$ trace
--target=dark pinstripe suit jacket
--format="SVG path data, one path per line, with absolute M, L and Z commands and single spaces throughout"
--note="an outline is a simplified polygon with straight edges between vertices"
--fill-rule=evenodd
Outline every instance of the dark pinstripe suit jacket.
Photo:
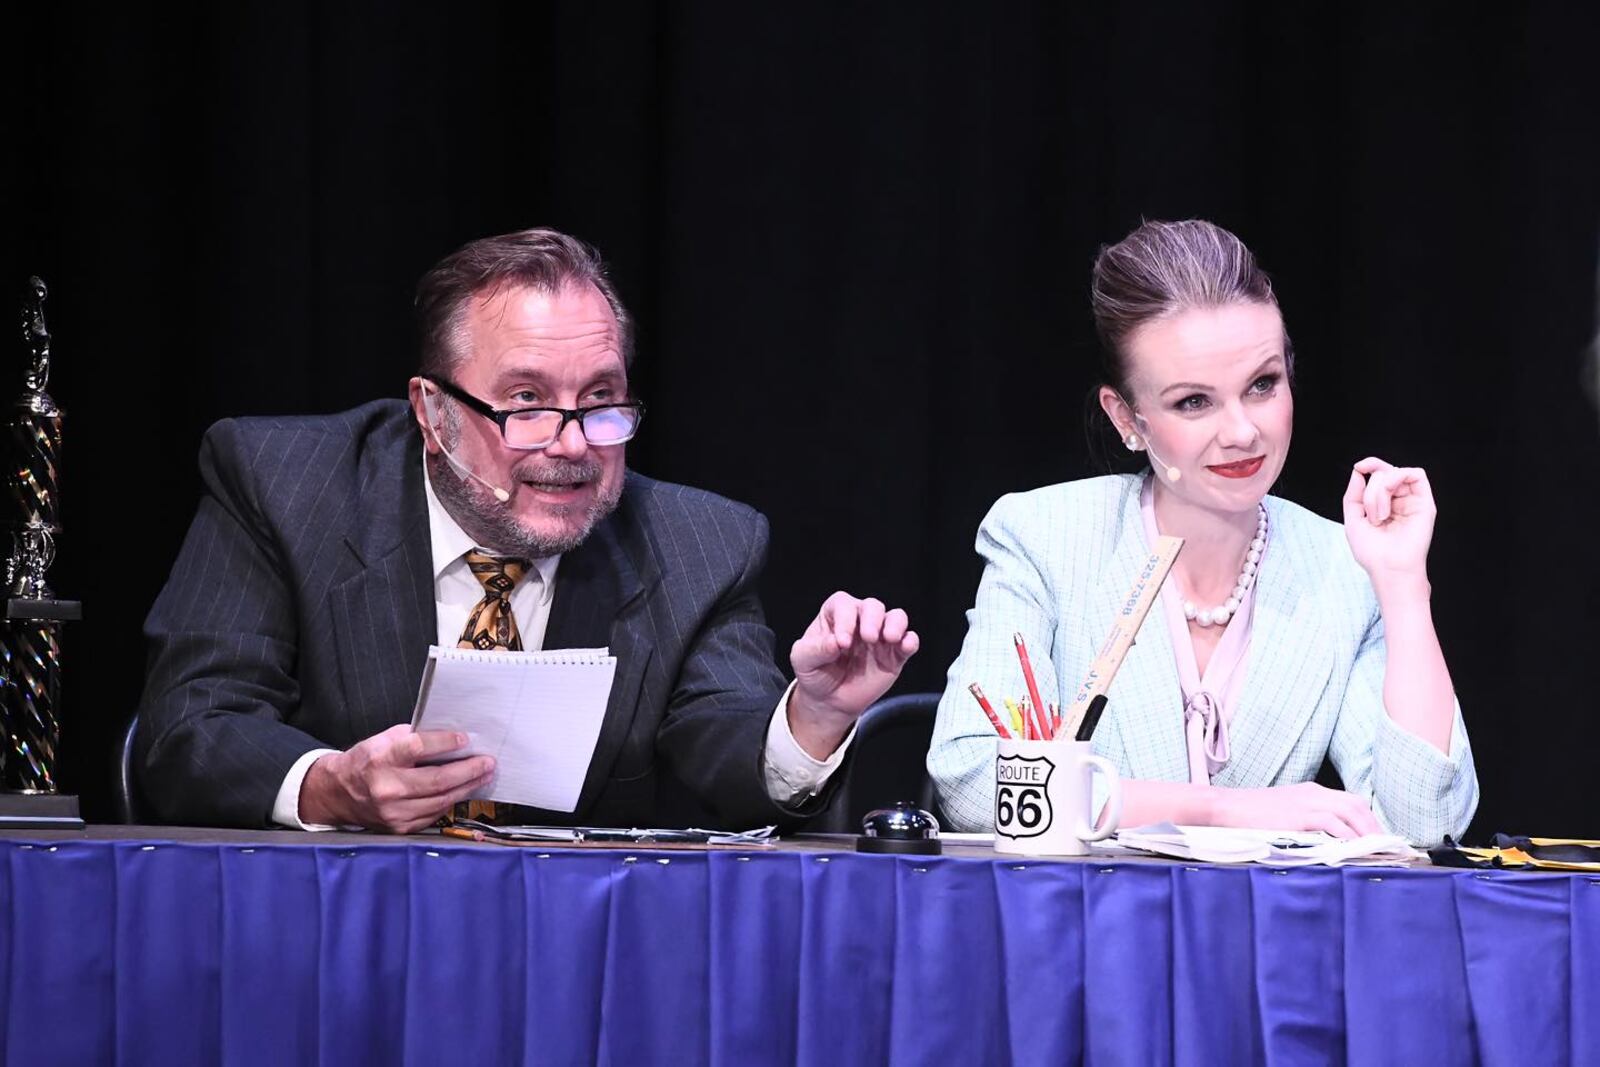
M 150 659 L 137 745 L 140 791 L 163 818 L 192 824 L 267 825 L 276 793 L 295 759 L 315 746 L 343 748 L 409 718 L 436 623 L 420 438 L 405 404 L 390 399 L 328 417 L 238 419 L 220 422 L 207 433 L 199 458 L 206 491 L 173 571 L 146 622 Z M 608 646 L 620 660 L 598 744 L 575 813 L 533 813 L 546 821 L 615 825 L 712 825 L 743 828 L 788 820 L 815 810 L 783 811 L 767 797 L 760 766 L 768 721 L 784 685 L 755 590 L 767 543 L 766 521 L 752 509 L 716 496 L 629 473 L 619 509 L 560 564 L 545 644 L 551 648 Z

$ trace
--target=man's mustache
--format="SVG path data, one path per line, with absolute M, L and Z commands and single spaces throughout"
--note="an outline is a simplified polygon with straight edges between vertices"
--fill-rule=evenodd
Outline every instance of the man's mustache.
M 517 480 L 539 484 L 567 484 L 597 481 L 603 472 L 602 466 L 597 462 L 577 462 L 539 460 L 520 463 L 512 471 Z

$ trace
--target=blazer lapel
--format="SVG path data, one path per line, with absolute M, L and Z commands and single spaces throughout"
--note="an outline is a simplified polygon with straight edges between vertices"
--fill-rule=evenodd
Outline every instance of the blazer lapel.
M 1332 669 L 1334 657 L 1330 645 L 1321 638 L 1322 622 L 1318 599 L 1313 593 L 1319 562 L 1302 554 L 1300 545 L 1281 528 L 1282 509 L 1269 497 L 1269 541 L 1257 581 L 1245 683 L 1229 724 L 1232 759 L 1213 779 L 1218 786 L 1268 786 L 1281 770 L 1315 710 Z
M 656 578 L 648 553 L 641 546 L 630 552 L 619 534 L 620 521 L 616 515 L 601 524 L 580 547 L 564 555 L 557 571 L 554 598 L 544 644 L 547 649 L 608 647 L 618 663 L 600 732 L 578 803 L 578 812 L 587 811 L 600 792 L 632 728 L 642 683 L 653 649 L 642 620 L 645 590 Z
M 1189 768 L 1182 725 L 1182 700 L 1171 640 L 1158 603 L 1147 616 L 1110 687 L 1105 715 L 1093 747 L 1127 769 L 1130 778 L 1186 781 Z M 1090 608 L 1063 604 L 1063 612 L 1076 610 L 1090 620 L 1087 635 L 1090 662 L 1097 655 L 1150 551 L 1144 533 L 1140 502 L 1140 482 L 1124 492 L 1112 554 L 1104 561 Z
M 421 446 L 415 431 L 407 425 L 399 439 L 378 450 L 363 465 L 364 492 L 357 522 L 345 537 L 347 546 L 354 559 L 355 573 L 332 589 L 329 602 L 346 706 L 357 737 L 366 737 L 411 718 L 428 648 L 436 638 L 437 623 L 432 584 L 431 545 L 423 483 Z

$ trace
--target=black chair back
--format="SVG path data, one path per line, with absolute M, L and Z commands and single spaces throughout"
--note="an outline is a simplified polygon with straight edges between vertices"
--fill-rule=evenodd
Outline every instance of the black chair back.
M 139 721 L 137 711 L 130 719 L 123 733 L 117 753 L 117 765 L 114 771 L 114 796 L 115 814 L 118 821 L 124 824 L 144 824 L 150 821 L 140 797 L 134 772 L 134 741 Z
M 933 785 L 925 767 L 940 693 L 913 693 L 884 698 L 869 708 L 859 721 L 846 769 L 846 776 L 829 808 L 805 824 L 808 832 L 860 833 L 862 818 L 870 812 L 902 800 L 911 801 L 938 817 Z

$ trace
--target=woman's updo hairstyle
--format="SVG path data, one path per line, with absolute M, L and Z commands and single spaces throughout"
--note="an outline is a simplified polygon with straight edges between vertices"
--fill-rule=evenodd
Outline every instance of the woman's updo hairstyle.
M 1115 245 L 1102 247 L 1092 271 L 1092 310 L 1100 339 L 1103 381 L 1128 400 L 1127 340 L 1140 326 L 1190 309 L 1219 307 L 1237 303 L 1255 303 L 1278 306 L 1271 282 L 1242 241 L 1227 230 L 1201 219 L 1173 222 L 1147 221 Z M 1287 377 L 1293 382 L 1293 352 L 1285 333 L 1284 350 Z

